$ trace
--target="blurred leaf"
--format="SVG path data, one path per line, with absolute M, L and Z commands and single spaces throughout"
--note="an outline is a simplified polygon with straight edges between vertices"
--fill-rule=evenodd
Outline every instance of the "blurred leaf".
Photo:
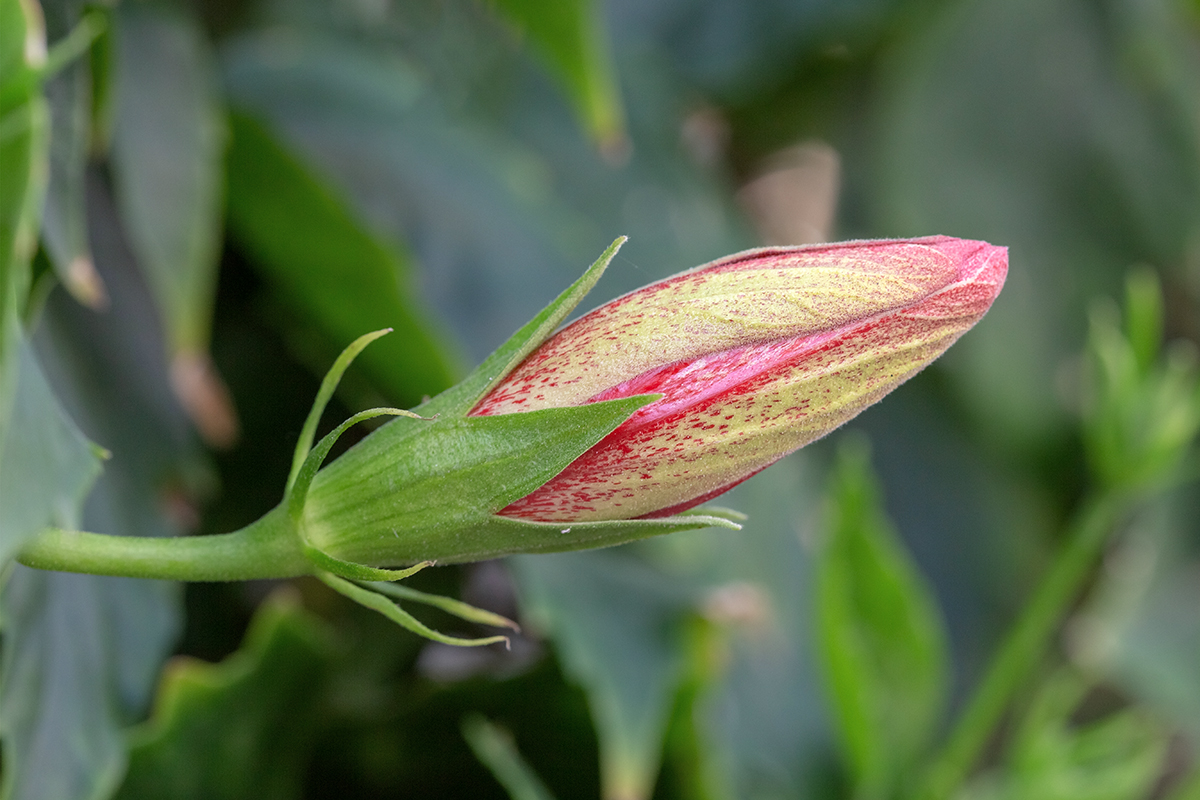
M 842 445 L 832 495 L 832 518 L 817 568 L 819 651 L 843 751 L 861 797 L 886 797 L 892 795 L 929 741 L 946 699 L 947 647 L 941 621 L 930 592 L 884 516 L 864 441 L 851 440 Z
M 602 147 L 617 153 L 624 144 L 623 113 L 601 13 L 591 0 L 494 0 L 497 8 L 525 33 L 566 88 L 580 115 Z
M 4 592 L 4 663 L 0 672 L 0 707 L 6 753 L 4 776 L 11 800 L 81 800 L 106 797 L 119 781 L 126 756 L 122 728 L 142 714 L 163 658 L 179 633 L 177 585 L 168 583 L 38 571 L 16 567 Z M 67 411 L 87 434 L 111 448 L 113 455 L 85 504 L 79 525 L 85 529 L 116 534 L 154 536 L 178 533 L 180 526 L 166 511 L 186 507 L 185 466 L 188 444 L 186 424 L 168 389 L 161 337 L 150 294 L 137 275 L 121 239 L 111 199 L 93 181 L 89 198 L 91 241 L 112 300 L 112 313 L 97 315 L 58 291 L 48 297 L 35 342 L 41 366 Z
M 426 315 L 408 286 L 411 270 L 406 259 L 375 237 L 330 189 L 270 135 L 263 126 L 243 114 L 231 116 L 232 139 L 226 162 L 229 224 L 233 233 L 280 292 L 327 331 L 334 345 L 340 349 L 367 331 L 391 326 L 395 332 L 365 351 L 359 361 L 391 400 L 404 407 L 416 405 L 423 396 L 435 394 L 452 384 L 457 367 L 432 330 Z
M 1200 614 L 1200 557 L 1194 537 L 1200 493 L 1195 485 L 1179 489 L 1141 514 L 1101 567 L 1096 588 L 1088 604 L 1071 625 L 1071 654 L 1081 665 L 1105 677 L 1124 692 L 1182 727 L 1195 746 L 1200 746 Z
M 7 582 L 3 593 L 5 633 L 0 725 L 5 745 L 4 800 L 97 800 L 108 797 L 119 781 L 126 757 L 123 727 L 143 709 L 168 642 L 174 639 L 176 624 L 171 586 L 154 582 L 32 570 L 18 565 Z
M 31 0 L 3 0 L 0 4 L 0 164 L 0 173 L 6 177 L 0 184 L 0 321 L 13 309 L 23 309 L 29 280 L 28 268 L 36 247 L 36 234 L 48 169 L 49 115 L 47 104 L 41 92 L 38 71 L 45 63 L 46 45 L 40 7 Z M 8 338 L 8 329 L 0 324 L 0 344 Z M 0 348 L 0 357 L 11 355 L 10 344 Z
M 10 428 L 13 401 L 16 395 L 20 364 L 21 329 L 16 317 L 15 299 L 10 291 L 6 299 L 8 308 L 0 304 L 0 455 L 4 452 Z
M 186 7 L 134 2 L 120 5 L 113 17 L 117 43 L 115 123 L 111 159 L 123 219 L 140 266 L 154 292 L 164 323 L 172 362 L 171 385 L 203 437 L 216 448 L 230 447 L 238 436 L 238 425 L 228 392 L 209 360 L 208 347 L 221 241 L 222 157 L 225 143 L 224 116 L 217 90 L 214 59 L 200 24 L 185 12 Z
M 1153 274 L 1135 273 L 1128 280 L 1126 306 L 1127 332 L 1122 330 L 1112 304 L 1097 304 L 1092 313 L 1089 349 L 1093 365 L 1083 431 L 1089 460 L 1098 479 L 1107 486 L 1153 492 L 1170 486 L 1178 479 L 1177 469 L 1186 457 L 1200 427 L 1200 378 L 1194 346 L 1175 346 L 1162 351 L 1160 328 L 1161 290 Z
M 24 344 L 20 349 L 16 393 L 8 434 L 0 447 L 0 564 L 6 563 L 25 540 L 44 527 L 72 527 L 78 524 L 79 508 L 100 471 L 100 456 L 62 409 L 45 379 L 30 348 Z
M 533 283 L 502 284 L 477 270 L 485 265 L 528 278 L 531 267 L 562 261 L 561 240 L 588 222 L 552 197 L 542 157 L 468 120 L 455 120 L 409 66 L 395 54 L 339 40 L 324 32 L 277 30 L 236 38 L 222 52 L 231 101 L 269 122 L 281 139 L 330 177 L 374 227 L 411 244 L 420 256 L 424 281 L 435 288 L 449 281 L 469 281 L 466 291 L 479 300 L 475 323 L 462 329 L 465 343 L 481 357 L 534 314 L 512 309 L 518 299 L 530 301 L 529 286 L 550 281 L 544 270 Z M 573 272 L 622 231 L 604 231 L 603 245 L 592 241 L 579 257 L 570 260 Z M 479 318 L 492 321 L 498 330 L 479 336 Z
M 315 734 L 323 696 L 322 689 L 332 655 L 331 633 L 319 619 L 305 611 L 291 594 L 275 593 L 257 611 L 240 650 L 217 665 L 184 658 L 173 662 L 165 672 L 152 719 L 131 734 L 129 773 L 116 797 L 124 800 L 170 798 L 181 800 L 280 800 L 302 796 L 304 769 Z
M 221 185 L 221 159 L 225 136 L 212 54 L 199 24 L 178 8 L 152 3 L 133 3 L 120 5 L 114 18 L 118 43 L 116 83 L 117 103 L 112 159 L 122 216 L 139 262 L 160 306 L 171 350 L 204 350 L 208 342 L 219 252 Z
M 820 695 L 819 673 L 812 645 L 815 628 L 812 558 L 806 545 L 814 540 L 820 500 L 817 472 L 807 454 L 800 453 L 787 457 L 722 497 L 722 501 L 751 513 L 742 532 L 734 536 L 718 530 L 665 538 L 646 544 L 645 551 L 674 551 L 674 568 L 716 587 L 706 596 L 705 616 L 723 625 L 728 642 L 728 663 L 714 697 L 696 722 L 710 747 L 704 758 L 710 770 L 726 772 L 729 787 L 724 796 L 778 798 L 836 796 L 826 777 L 833 761 L 833 739 Z M 759 600 L 742 609 L 721 610 L 720 593 L 728 586 L 746 588 Z
M 1052 390 L 1082 337 L 1080 321 L 1092 296 L 1113 291 L 1129 264 L 1143 262 L 1177 273 L 1185 266 L 1200 216 L 1200 92 L 1197 88 L 1200 56 L 1177 1 L 1018 0 L 1008 3 L 966 0 L 914 15 L 876 69 L 888 76 L 882 116 L 875 131 L 877 187 L 867 199 L 876 213 L 873 231 L 904 236 L 944 231 L 1009 245 L 1013 260 L 1005 290 L 985 320 L 940 364 L 970 403 L 972 421 L 1000 447 L 1038 452 L 1065 435 L 1065 409 Z
M 22 335 L 20 317 L 25 308 L 30 279 L 30 263 L 36 243 L 35 234 L 47 167 L 48 110 L 35 73 L 45 62 L 45 38 L 38 5 L 20 0 L 0 0 L 0 176 L 0 296 L 0 459 L 4 452 L 10 432 L 22 360 Z M 11 538 L 27 535 L 33 530 L 3 532 L 7 526 L 0 516 L 0 565 L 19 542 Z M 26 369 L 27 391 L 34 386 Z M 27 518 L 21 524 L 31 524 Z
M 1167 797 L 1167 800 L 1200 800 L 1200 766 L 1194 766 L 1192 770 L 1174 789 Z
M 86 55 L 67 66 L 45 85 L 51 116 L 50 168 L 42 233 L 48 255 L 59 279 L 79 301 L 93 307 L 103 307 L 105 300 L 104 288 L 94 267 L 87 238 L 85 195 L 85 173 L 91 137 L 92 81 L 90 62 Z M 47 35 L 52 45 L 65 38 L 80 21 L 83 4 L 77 0 L 47 0 L 41 4 L 46 15 Z
M 691 606 L 689 594 L 640 561 L 608 553 L 576 553 L 552 556 L 523 556 L 512 559 L 522 596 L 522 608 L 535 624 L 551 634 L 565 672 L 586 691 L 600 746 L 602 794 L 608 800 L 636 800 L 650 798 L 658 772 L 667 722 L 684 670 L 683 627 Z
M 689 90 L 724 103 L 742 101 L 749 94 L 773 91 L 796 72 L 797 64 L 807 57 L 832 51 L 834 60 L 845 59 L 847 49 L 854 50 L 885 30 L 889 17 L 906 8 L 905 0 L 758 0 L 752 3 L 731 3 L 726 0 L 655 0 L 636 3 L 607 3 L 606 13 L 622 72 L 623 85 L 627 87 L 635 64 L 648 55 L 656 62 L 667 61 L 670 70 L 682 73 Z M 795 112 L 787 103 L 776 103 L 776 120 L 759 124 L 782 133 L 781 119 Z M 785 146 L 796 140 L 786 138 L 777 146 Z
M 1193 741 L 1200 742 L 1200 622 L 1195 611 L 1200 605 L 1200 568 L 1194 560 L 1190 565 L 1166 573 L 1158 578 L 1124 624 L 1114 632 L 1118 638 L 1110 643 L 1112 651 L 1107 660 L 1106 670 L 1143 700 L 1151 704 L 1164 716 L 1172 717 L 1188 731 Z
M 4 76 L 1 84 L 6 91 L 13 91 L 12 82 L 20 79 L 22 71 L 27 67 L 26 37 L 39 35 L 36 24 L 31 17 L 32 7 L 12 0 L 6 0 L 0 7 L 4 24 L 0 29 L 0 76 Z M 5 101 L 10 101 L 9 96 L 4 94 Z M 18 98 L 14 98 L 11 102 L 15 103 Z
M 480 716 L 470 716 L 463 721 L 462 732 L 473 752 L 505 789 L 512 800 L 554 800 L 549 791 L 521 756 L 509 732 Z
M 1125 316 L 1126 320 L 1125 333 L 1134 354 L 1138 370 L 1143 375 L 1148 374 L 1159 357 L 1163 345 L 1164 313 L 1164 303 L 1161 282 L 1153 270 L 1144 267 L 1139 269 L 1131 270 L 1126 279 Z
M 652 118 L 644 123 L 646 141 L 622 170 L 607 165 L 567 116 L 555 111 L 560 102 L 550 86 L 517 69 L 519 54 L 494 51 L 507 39 L 501 22 L 477 4 L 455 0 L 436 6 L 394 6 L 383 21 L 354 20 L 377 34 L 364 41 L 347 34 L 345 18 L 328 13 L 328 5 L 307 0 L 279 0 L 289 16 L 277 11 L 271 25 L 230 39 L 221 54 L 232 102 L 268 121 L 283 141 L 318 166 L 375 228 L 408 242 L 421 264 L 424 293 L 454 326 L 470 355 L 480 360 L 537 312 L 547 294 L 531 292 L 530 286 L 564 286 L 619 233 L 633 236 L 603 280 L 598 296 L 610 297 L 678 269 L 690 267 L 752 243 L 737 223 L 722 182 L 713 175 L 695 171 L 679 141 L 678 110 L 650 78 L 640 107 Z M 320 23 L 299 23 L 321 11 Z M 461 85 L 464 75 L 474 79 L 468 88 Z
M 1161 774 L 1170 735 L 1161 726 L 1136 709 L 1119 711 L 1087 723 L 1074 726 L 1071 721 L 1086 693 L 1087 685 L 1074 675 L 1059 675 L 1040 692 L 1019 727 L 1004 764 L 969 787 L 958 796 L 959 800 L 1139 800 L 1148 796 Z

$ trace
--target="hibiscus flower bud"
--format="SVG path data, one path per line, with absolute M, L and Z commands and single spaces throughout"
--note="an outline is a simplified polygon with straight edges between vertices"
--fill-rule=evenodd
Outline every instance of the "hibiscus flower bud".
M 663 397 L 641 409 L 540 488 L 500 510 L 502 516 L 548 522 L 575 522 L 667 516 L 686 510 L 724 492 L 785 455 L 833 431 L 928 365 L 983 316 L 1001 289 L 1007 272 L 1007 249 L 980 242 L 941 236 L 907 240 L 865 241 L 810 246 L 766 248 L 736 254 L 639 289 L 594 310 L 550 337 L 474 407 L 471 416 L 510 414 L 657 393 Z

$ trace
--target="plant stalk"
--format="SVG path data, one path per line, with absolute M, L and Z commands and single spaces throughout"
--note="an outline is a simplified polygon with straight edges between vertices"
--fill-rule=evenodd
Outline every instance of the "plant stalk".
M 299 537 L 282 504 L 245 528 L 226 534 L 179 537 L 150 537 L 120 536 L 51 528 L 42 530 L 19 550 L 16 561 L 27 566 L 48 570 L 131 577 L 189 581 L 226 581 L 293 577 L 312 573 L 315 567 L 303 554 Z
M 940 753 L 935 756 L 916 795 L 921 800 L 947 800 L 965 780 L 1017 691 L 1037 666 L 1040 658 L 1070 607 L 1079 594 L 1110 535 L 1130 506 L 1130 497 L 1116 492 L 1109 492 L 1085 499 L 1069 526 L 1066 543 L 992 660 L 986 673 L 958 718 Z

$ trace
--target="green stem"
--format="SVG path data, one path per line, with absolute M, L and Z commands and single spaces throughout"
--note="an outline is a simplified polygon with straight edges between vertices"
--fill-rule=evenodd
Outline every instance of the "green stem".
M 235 532 L 216 535 L 179 537 L 149 537 L 117 536 L 59 529 L 45 529 L 24 545 L 18 553 L 17 561 L 28 566 L 47 570 L 133 577 L 191 581 L 225 581 L 292 577 L 312 573 L 315 568 L 305 557 L 292 522 L 281 505 L 250 525 Z
M 945 744 L 925 774 L 918 796 L 924 800 L 943 800 L 950 797 L 968 775 L 1015 694 L 1038 664 L 1040 658 L 1072 603 L 1079 594 L 1110 534 L 1129 506 L 1129 497 L 1112 493 L 1085 500 L 1068 529 L 1067 542 L 993 659 L 986 673 L 958 719 Z

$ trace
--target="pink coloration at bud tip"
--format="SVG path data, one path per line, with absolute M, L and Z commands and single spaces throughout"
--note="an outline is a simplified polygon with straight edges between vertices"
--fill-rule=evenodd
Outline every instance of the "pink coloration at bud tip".
M 908 240 L 867 241 L 746 251 L 647 286 L 608 303 L 560 330 L 528 357 L 475 407 L 473 415 L 521 412 L 652 393 L 661 394 L 545 485 L 500 511 L 502 515 L 542 521 L 562 522 L 663 516 L 683 511 L 722 493 L 787 454 L 834 430 L 929 364 L 984 315 L 1003 286 L 1007 270 L 1007 249 L 980 242 L 939 236 Z

